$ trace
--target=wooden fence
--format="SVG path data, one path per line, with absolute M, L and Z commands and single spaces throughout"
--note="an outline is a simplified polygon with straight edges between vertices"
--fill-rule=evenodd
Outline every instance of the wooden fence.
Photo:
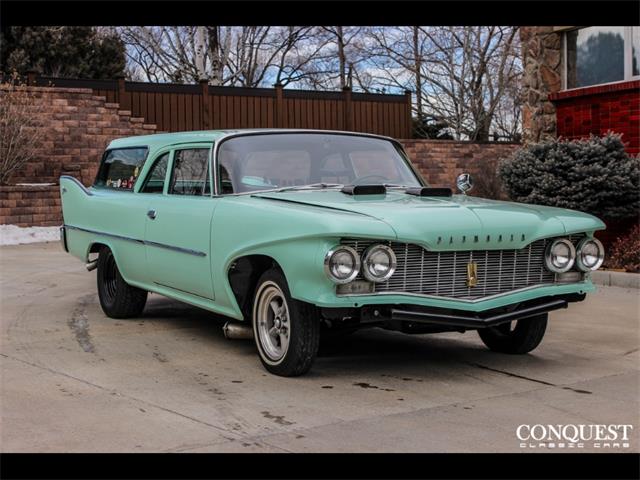
M 156 124 L 159 131 L 169 132 L 214 129 L 257 128 L 303 128 L 352 131 L 380 134 L 396 138 L 411 138 L 411 98 L 408 92 L 403 95 L 352 93 L 349 88 L 339 92 L 326 92 L 285 89 L 281 86 L 270 89 L 209 86 L 206 81 L 193 85 L 129 82 L 121 78 L 113 80 L 96 80 L 44 77 L 28 74 L 29 85 L 75 88 L 91 88 L 96 95 L 104 96 L 111 103 L 119 103 L 121 109 L 131 111 L 133 116 L 144 118 L 146 123 Z

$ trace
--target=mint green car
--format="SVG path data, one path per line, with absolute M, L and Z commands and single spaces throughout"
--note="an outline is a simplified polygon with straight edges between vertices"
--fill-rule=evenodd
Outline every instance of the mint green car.
M 413 334 L 476 330 L 490 350 L 515 354 L 527 353 L 541 343 L 549 312 L 585 298 L 594 288 L 589 274 L 603 263 L 604 247 L 593 235 L 605 225 L 592 215 L 563 209 L 482 199 L 466 195 L 472 181 L 466 173 L 457 178 L 461 194 L 453 195 L 450 188 L 430 188 L 412 166 L 400 144 L 391 138 L 344 132 L 309 130 L 239 130 L 190 132 L 142 136 L 113 140 L 104 154 L 94 185 L 88 189 L 69 175 L 60 178 L 64 223 L 60 230 L 64 250 L 86 262 L 89 270 L 97 268 L 97 285 L 101 307 L 110 318 L 134 317 L 143 311 L 149 291 L 230 317 L 229 333 L 254 337 L 261 362 L 269 372 L 284 376 L 302 375 L 312 367 L 323 331 L 350 332 L 359 328 L 379 327 Z

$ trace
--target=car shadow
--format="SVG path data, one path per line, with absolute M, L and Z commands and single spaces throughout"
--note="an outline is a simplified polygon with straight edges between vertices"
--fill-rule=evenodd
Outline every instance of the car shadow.
M 377 374 L 382 370 L 396 369 L 399 373 L 410 371 L 415 376 L 417 371 L 426 376 L 433 375 L 437 369 L 463 365 L 504 373 L 524 366 L 535 375 L 539 370 L 541 379 L 552 362 L 535 354 L 514 356 L 491 352 L 479 341 L 476 332 L 412 335 L 375 328 L 371 328 L 336 337 L 321 337 L 321 343 L 315 366 L 308 375 L 312 377 Z M 227 348 L 237 349 L 239 355 L 245 355 L 256 348 L 251 340 L 229 340 L 225 338 L 222 327 L 231 319 L 187 304 L 162 297 L 151 298 L 140 319 L 172 328 L 193 328 L 193 334 L 212 343 L 212 348 L 225 342 Z

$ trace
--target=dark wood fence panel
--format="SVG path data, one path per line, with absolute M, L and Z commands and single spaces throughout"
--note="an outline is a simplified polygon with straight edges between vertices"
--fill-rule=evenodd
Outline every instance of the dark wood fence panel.
M 132 116 L 144 118 L 145 122 L 157 125 L 157 130 L 169 132 L 210 129 L 257 128 L 300 128 L 355 131 L 384 135 L 396 138 L 411 138 L 411 107 L 409 94 L 397 95 L 353 93 L 348 88 L 340 92 L 328 92 L 293 90 L 285 90 L 280 85 L 272 89 L 256 88 L 220 87 L 208 86 L 204 81 L 198 85 L 160 84 L 136 82 L 127 82 L 122 78 L 111 80 L 68 79 L 45 77 L 30 77 L 30 83 L 41 86 L 53 86 L 67 88 L 91 88 L 96 96 L 104 96 L 109 103 L 119 103 L 121 110 L 131 110 Z

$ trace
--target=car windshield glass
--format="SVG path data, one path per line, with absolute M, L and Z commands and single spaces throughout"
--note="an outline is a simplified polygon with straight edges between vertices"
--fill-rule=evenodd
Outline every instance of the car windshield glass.
M 273 134 L 239 136 L 223 142 L 218 153 L 219 180 L 221 193 L 240 193 L 264 190 L 276 190 L 290 187 L 311 186 L 318 188 L 328 188 L 349 184 L 388 184 L 408 186 L 420 186 L 421 182 L 412 171 L 399 148 L 393 142 L 383 139 L 362 136 L 320 133 L 281 133 Z

